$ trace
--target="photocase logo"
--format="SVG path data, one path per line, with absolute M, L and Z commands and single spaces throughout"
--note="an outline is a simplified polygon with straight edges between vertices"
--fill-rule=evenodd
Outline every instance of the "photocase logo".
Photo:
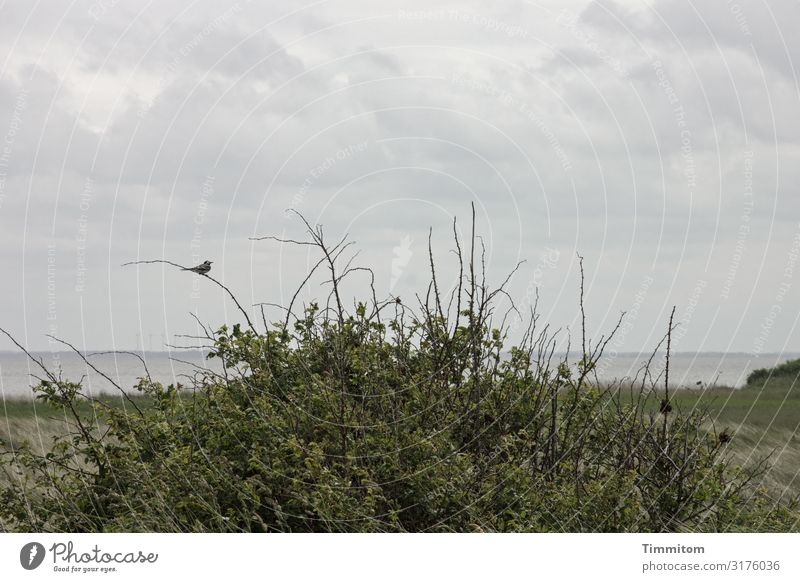
M 33 570 L 40 566 L 45 557 L 45 549 L 43 545 L 37 542 L 30 542 L 23 546 L 20 552 L 20 562 L 23 568 L 27 570 Z

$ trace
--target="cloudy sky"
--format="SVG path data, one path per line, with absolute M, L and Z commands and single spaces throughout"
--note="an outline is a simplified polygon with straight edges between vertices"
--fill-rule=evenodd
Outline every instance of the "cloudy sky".
M 681 322 L 674 349 L 751 352 L 800 351 L 800 194 L 799 36 L 800 4 L 789 0 L 619 2 L 615 1 L 381 2 L 356 0 L 247 2 L 98 0 L 94 2 L 3 2 L 0 14 L 0 324 L 33 349 L 49 349 L 48 333 L 87 348 L 159 348 L 177 334 L 195 332 L 190 312 L 213 325 L 238 320 L 234 305 L 209 282 L 163 265 L 120 267 L 127 260 L 164 259 L 187 265 L 214 260 L 214 274 L 237 292 L 243 304 L 286 302 L 317 256 L 302 248 L 248 240 L 254 236 L 303 237 L 302 225 L 289 208 L 324 226 L 331 239 L 348 232 L 361 264 L 374 267 L 378 295 L 410 297 L 426 288 L 428 231 L 447 286 L 452 283 L 453 218 L 460 237 L 468 236 L 471 202 L 476 206 L 478 232 L 484 237 L 489 280 L 499 283 L 519 259 L 527 261 L 511 281 L 511 293 L 523 307 L 538 288 L 542 316 L 556 327 L 577 329 L 578 254 L 585 256 L 587 312 L 592 335 L 609 332 L 622 310 L 629 316 L 614 347 L 623 352 L 650 348 L 662 337 L 673 304 Z M 317 281 L 303 299 L 323 294 Z

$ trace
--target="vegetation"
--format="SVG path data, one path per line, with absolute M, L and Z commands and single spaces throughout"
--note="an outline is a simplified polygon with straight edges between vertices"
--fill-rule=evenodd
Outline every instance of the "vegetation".
M 691 389 L 675 391 L 672 403 L 686 410 L 691 410 L 699 407 L 707 410 L 710 418 L 720 427 L 733 427 L 745 424 L 764 431 L 773 429 L 794 432 L 800 425 L 800 395 L 794 379 L 776 376 L 764 381 L 746 385 L 739 389 L 727 387 L 716 387 L 701 389 Z
M 763 383 L 767 380 L 774 378 L 780 378 L 789 379 L 795 382 L 800 376 L 800 359 L 794 359 L 773 368 L 767 369 L 758 369 L 754 371 L 747 377 L 747 385 L 754 385 L 759 383 Z
M 798 513 L 795 504 L 775 501 L 755 483 L 767 465 L 760 459 L 741 468 L 732 461 L 729 434 L 715 431 L 703 406 L 687 409 L 641 385 L 625 388 L 598 385 L 592 375 L 613 332 L 593 346 L 583 324 L 578 362 L 555 358 L 556 335 L 531 312 L 521 342 L 507 347 L 509 312 L 496 312 L 506 286 L 488 289 L 474 228 L 468 250 L 454 242 L 460 277 L 451 294 L 440 293 L 432 251 L 430 286 L 413 307 L 397 298 L 377 301 L 373 286 L 370 298 L 346 309 L 340 287 L 344 278 L 372 273 L 345 260 L 346 241 L 328 245 L 321 229 L 307 225 L 309 241 L 322 255 L 317 266 L 329 271 L 329 296 L 295 311 L 293 297 L 283 320 L 257 329 L 243 309 L 244 324 L 203 329 L 203 339 L 222 364 L 222 374 L 200 369 L 193 386 L 163 386 L 144 376 L 135 388 L 147 401 L 125 395 L 114 405 L 82 396 L 81 385 L 45 372 L 36 398 L 64 414 L 68 427 L 45 453 L 33 446 L 19 446 L 1 456 L 6 481 L 0 492 L 0 526 L 13 531 L 653 531 L 788 531 L 797 529 Z

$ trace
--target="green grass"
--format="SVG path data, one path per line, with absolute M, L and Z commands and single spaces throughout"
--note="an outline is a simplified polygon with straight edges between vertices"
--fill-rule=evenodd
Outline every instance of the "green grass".
M 794 378 L 782 376 L 762 382 L 757 382 L 740 389 L 720 388 L 676 391 L 670 399 L 684 410 L 689 410 L 696 407 L 707 407 L 717 424 L 739 425 L 744 424 L 766 430 L 784 430 L 795 431 L 800 425 L 800 385 Z
M 61 435 L 68 431 L 69 427 L 66 423 L 67 417 L 63 408 L 50 405 L 37 400 L 26 398 L 8 398 L 0 402 L 0 452 L 14 449 L 26 442 L 40 449 L 46 449 L 52 441 L 54 436 Z M 121 408 L 132 406 L 122 396 L 109 395 L 99 398 L 103 403 L 115 408 Z M 79 405 L 79 411 L 83 413 L 87 419 L 91 419 L 92 412 L 88 402 L 84 402 Z M 137 404 L 141 408 L 148 406 L 148 399 L 140 396 L 130 396 Z

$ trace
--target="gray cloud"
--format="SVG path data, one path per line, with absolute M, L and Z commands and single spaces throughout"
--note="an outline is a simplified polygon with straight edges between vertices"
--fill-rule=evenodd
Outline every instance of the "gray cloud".
M 20 275 L 3 282 L 2 326 L 24 335 L 33 347 L 46 347 L 48 275 L 56 279 L 59 334 L 92 347 L 131 347 L 137 333 L 181 333 L 190 326 L 189 309 L 216 323 L 236 317 L 225 297 L 161 267 L 120 268 L 127 259 L 165 257 L 185 264 L 211 257 L 219 274 L 250 303 L 284 299 L 311 260 L 304 251 L 247 241 L 254 234 L 302 235 L 299 224 L 283 212 L 290 207 L 323 224 L 332 237 L 348 230 L 362 249 L 361 260 L 375 267 L 380 291 L 410 294 L 425 282 L 427 229 L 433 225 L 436 252 L 446 261 L 454 216 L 464 225 L 474 201 L 490 260 L 490 273 L 499 280 L 521 258 L 529 259 L 512 283 L 512 292 L 521 297 L 533 280 L 540 284 L 545 315 L 556 325 L 575 325 L 576 252 L 586 256 L 591 324 L 606 332 L 621 310 L 629 308 L 644 276 L 655 279 L 624 348 L 637 351 L 652 342 L 671 305 L 686 307 L 700 280 L 706 285 L 693 325 L 709 335 L 687 333 L 681 349 L 749 350 L 780 284 L 800 221 L 800 199 L 790 191 L 798 179 L 800 130 L 797 114 L 795 3 L 695 3 L 661 0 L 646 8 L 610 1 L 555 4 L 458 2 L 433 9 L 422 3 L 369 3 L 352 0 L 306 8 L 290 2 L 230 4 L 172 1 L 150 6 L 121 2 L 42 3 L 38 9 L 17 4 L 0 8 L 0 43 L 7 57 L 0 71 L 0 145 L 11 134 L 9 148 L 0 161 L 0 269 Z M 768 349 L 798 348 L 796 329 L 784 321 L 767 338 Z M 557 249 L 560 260 L 543 273 L 536 263 L 545 249 Z

